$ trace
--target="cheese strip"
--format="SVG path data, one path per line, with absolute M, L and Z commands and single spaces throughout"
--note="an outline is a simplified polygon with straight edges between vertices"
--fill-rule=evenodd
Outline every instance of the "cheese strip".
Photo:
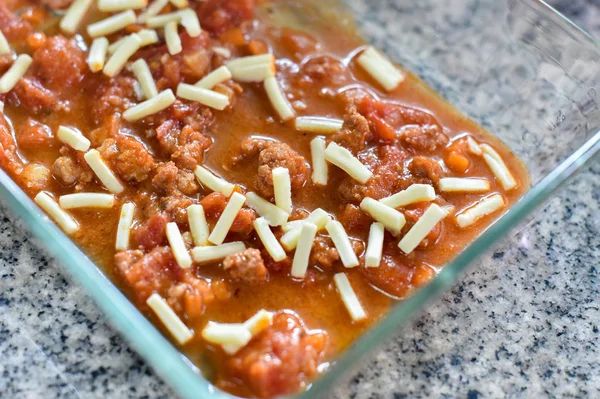
M 132 122 L 142 119 L 148 116 L 159 112 L 169 107 L 174 103 L 176 99 L 171 89 L 163 91 L 153 98 L 145 101 L 125 111 L 123 114 L 125 120 Z
M 224 47 L 220 47 L 217 46 L 213 47 L 213 52 L 225 58 L 230 58 L 231 56 L 232 55 L 230 50 Z
M 239 211 L 245 203 L 246 199 L 241 193 L 234 192 L 230 198 L 225 208 L 213 230 L 209 236 L 208 240 L 212 243 L 218 245 L 222 244 L 226 237 Z
M 338 132 L 342 129 L 343 124 L 343 120 L 339 119 L 323 117 L 318 117 L 305 116 L 296 118 L 295 122 L 295 126 L 296 130 L 313 133 L 324 134 L 332 134 Z
M 398 247 L 407 254 L 411 253 L 420 243 L 443 218 L 447 216 L 447 211 L 436 204 L 431 204 L 421 217 L 412 227 L 404 237 L 399 242 Z
M 88 55 L 87 62 L 90 70 L 94 73 L 101 71 L 104 67 L 107 53 L 109 45 L 109 41 L 105 37 L 95 38 L 92 44 Z
M 291 271 L 291 276 L 297 278 L 304 278 L 307 270 L 310 258 L 310 255 L 317 231 L 317 227 L 315 224 L 304 221 L 300 229 L 300 233 L 298 242 L 294 256 Z
M 184 99 L 197 102 L 206 106 L 219 110 L 225 109 L 229 104 L 229 97 L 223 94 L 214 91 L 183 83 L 180 83 L 177 89 L 177 96 Z
M 377 222 L 371 225 L 368 238 L 368 243 L 366 252 L 365 257 L 365 267 L 379 267 L 381 262 L 384 239 L 384 227 L 383 223 Z
M 269 64 L 263 64 L 253 65 L 235 68 L 233 69 L 229 67 L 232 74 L 233 79 L 240 82 L 264 82 L 267 78 L 275 76 L 275 63 Z
M 368 197 L 365 197 L 360 204 L 360 208 L 378 222 L 382 223 L 391 234 L 395 236 L 399 235 L 406 222 L 404 215 L 395 209 L 388 206 L 378 201 Z
M 277 81 L 276 77 L 272 76 L 268 77 L 264 80 L 264 87 L 268 97 L 273 107 L 283 121 L 286 121 L 295 118 L 295 113 L 293 109 L 285 97 Z
M 271 230 L 269 224 L 265 218 L 261 217 L 254 220 L 253 224 L 256 231 L 259 237 L 265 248 L 269 254 L 276 262 L 280 262 L 286 258 L 286 253 L 277 240 L 277 239 Z
M 188 2 L 187 0 L 170 0 L 170 3 L 174 5 L 174 6 L 178 8 L 182 8 L 187 7 L 189 3 Z
M 505 202 L 502 196 L 498 194 L 496 194 L 483 199 L 470 208 L 456 216 L 456 220 L 459 227 L 464 228 L 473 224 L 483 217 L 495 212 L 501 209 L 505 206 Z
M 363 184 L 367 182 L 372 176 L 372 172 L 356 158 L 352 154 L 350 151 L 334 142 L 331 142 L 325 150 L 325 159 L 329 162 L 342 169 L 354 179 Z
M 198 204 L 193 204 L 188 207 L 187 210 L 188 221 L 193 239 L 196 246 L 203 246 L 208 245 L 208 237 L 210 233 L 209 228 L 202 205 Z
M 79 26 L 83 20 L 93 4 L 93 0 L 75 0 L 68 9 L 62 19 L 59 25 L 60 29 L 65 33 L 69 34 L 73 34 L 78 31 Z
M 12 54 L 12 50 L 6 38 L 0 29 L 0 56 Z
M 133 55 L 141 46 L 142 41 L 136 33 L 128 36 L 109 59 L 105 65 L 103 72 L 107 77 L 113 77 L 120 73 L 124 66 Z
M 121 208 L 117 231 L 115 247 L 117 251 L 123 251 L 129 248 L 130 233 L 133 222 L 134 215 L 135 211 L 135 203 L 124 203 Z
M 272 313 L 268 312 L 263 309 L 261 309 L 253 316 L 242 324 L 250 332 L 252 337 L 256 336 L 267 328 L 272 324 L 273 317 Z M 228 344 L 222 344 L 222 348 L 227 354 L 232 355 L 238 352 L 244 345 Z
M 274 62 L 274 56 L 271 54 L 259 54 L 261 55 L 256 55 L 237 58 L 237 59 L 230 61 L 225 64 L 232 72 L 237 69 L 246 67 L 260 65 L 269 64 Z
M 317 208 L 305 219 L 301 221 L 314 224 L 317 226 L 317 231 L 323 229 L 331 219 L 330 215 L 321 208 Z M 286 250 L 291 251 L 297 246 L 301 231 L 301 225 L 293 229 L 288 232 L 281 237 L 280 241 Z
M 110 192 L 114 194 L 118 194 L 122 192 L 124 188 L 121 183 L 106 164 L 101 157 L 100 153 L 97 150 L 93 149 L 87 152 L 84 156 L 84 158 L 90 167 L 94 172 L 98 178 Z
M 189 8 L 179 11 L 179 13 L 181 18 L 180 22 L 190 37 L 199 37 L 202 31 L 200 24 L 197 13 L 193 10 Z
M 181 39 L 178 32 L 178 25 L 176 21 L 172 21 L 167 23 L 164 27 L 165 40 L 167 45 L 167 48 L 170 54 L 173 55 L 179 54 L 183 49 Z
M 421 184 L 413 184 L 406 189 L 390 196 L 379 200 L 383 204 L 393 208 L 403 207 L 403 206 L 419 202 L 428 202 L 433 200 L 437 197 L 434 189 L 431 185 Z
M 109 45 L 108 50 L 108 54 L 113 55 L 116 51 L 130 35 L 126 35 L 128 36 L 124 36 L 115 42 Z
M 158 293 L 154 293 L 147 299 L 146 303 L 154 312 L 175 339 L 179 345 L 183 345 L 193 337 L 194 333 L 189 329 L 169 306 L 164 298 L 162 298 Z
M 476 155 L 482 155 L 483 153 L 483 149 L 482 151 L 481 147 L 478 142 L 475 141 L 471 136 L 467 136 L 467 138 L 466 138 L 469 151 L 473 154 Z
M 510 171 L 499 154 L 490 146 L 486 144 L 482 144 L 481 148 L 483 151 L 483 157 L 489 168 L 498 180 L 504 189 L 508 191 L 516 187 L 517 183 Z
M 147 29 L 143 29 L 138 32 L 131 35 L 137 35 L 141 40 L 140 44 L 140 48 L 153 44 L 157 43 L 159 39 L 157 34 L 155 30 Z M 131 34 L 123 37 L 117 41 L 109 45 L 108 50 L 108 54 L 113 55 Z
M 147 62 L 143 59 L 139 59 L 131 65 L 132 71 L 140 84 L 143 94 L 146 99 L 150 99 L 156 97 L 158 93 L 155 83 Z
M 60 196 L 59 200 L 60 207 L 64 209 L 81 208 L 112 208 L 115 202 L 115 196 L 111 194 L 97 193 L 77 193 Z
M 190 268 L 192 264 L 192 260 L 187 250 L 185 243 L 178 226 L 175 222 L 169 222 L 166 227 L 166 235 L 174 257 L 177 263 L 181 268 L 185 269 Z
M 320 137 L 317 137 L 312 140 L 310 144 L 312 161 L 312 180 L 315 185 L 326 185 L 328 181 L 328 169 L 327 164 L 325 158 L 325 151 L 326 145 L 324 139 Z
M 251 332 L 241 323 L 231 323 L 227 324 L 223 323 L 209 322 L 202 331 L 202 337 L 208 342 L 212 344 L 225 345 L 232 345 L 238 347 L 243 347 L 251 340 L 252 336 Z
M 468 192 L 477 193 L 486 192 L 490 190 L 490 185 L 488 179 L 464 178 L 441 178 L 438 183 L 438 187 L 440 191 L 445 192 Z
M 222 259 L 230 255 L 238 253 L 243 251 L 247 248 L 244 243 L 240 241 L 236 242 L 232 242 L 216 246 L 199 246 L 192 249 L 192 256 L 194 261 L 198 263 L 203 263 L 217 261 Z
M 289 214 L 293 211 L 292 198 L 291 180 L 288 168 L 278 167 L 272 170 L 272 175 L 274 191 L 275 204 L 287 213 Z
M 58 225 L 62 228 L 65 233 L 70 234 L 76 232 L 79 228 L 78 224 L 68 213 L 61 209 L 57 203 L 45 192 L 39 192 L 34 199 L 37 205 L 52 217 Z
M 288 221 L 289 214 L 284 211 L 280 208 L 267 201 L 254 192 L 249 192 L 247 195 L 247 203 L 249 207 L 253 209 L 262 217 L 266 219 L 271 226 L 278 226 L 282 225 Z
M 118 31 L 136 22 L 136 13 L 132 10 L 128 10 L 89 25 L 87 28 L 88 35 L 92 38 L 109 35 Z
M 103 12 L 116 12 L 128 10 L 141 9 L 148 5 L 148 0 L 98 0 L 98 9 Z
M 148 18 L 146 22 L 146 25 L 151 28 L 157 28 L 166 26 L 168 23 L 175 22 L 177 25 L 181 20 L 181 14 L 177 11 L 169 13 L 159 15 Z
M 14 87 L 21 79 L 26 73 L 30 66 L 33 61 L 29 55 L 25 54 L 20 54 L 8 70 L 0 79 L 0 94 L 9 93 Z
M 357 59 L 358 64 L 374 79 L 387 91 L 393 90 L 404 80 L 404 76 L 389 60 L 373 47 L 369 46 Z
M 231 73 L 226 66 L 221 66 L 213 71 L 207 75 L 202 79 L 195 84 L 195 86 L 201 88 L 205 89 L 210 90 L 215 86 L 220 83 L 230 80 L 232 77 Z
M 304 221 L 305 220 L 293 220 L 295 221 L 290 221 L 282 225 L 281 228 L 284 233 L 286 233 L 296 228 L 301 228 L 301 226 Z
M 161 12 L 164 7 L 168 4 L 169 0 L 155 0 L 147 9 L 138 16 L 138 23 L 146 23 L 148 19 L 157 15 Z
M 4 106 L 5 108 L 4 102 L 0 101 L 0 113 L 3 113 L 4 111 Z
M 346 268 L 350 268 L 359 266 L 359 262 L 352 246 L 349 238 L 343 226 L 339 221 L 332 220 L 327 223 L 326 228 L 340 256 L 341 261 Z
M 339 294 L 353 321 L 357 322 L 365 319 L 367 316 L 347 277 L 345 273 L 337 273 L 334 277 L 334 281 L 338 290 Z
M 203 167 L 198 165 L 194 171 L 198 181 L 205 187 L 213 191 L 221 193 L 228 197 L 231 195 L 235 188 L 235 186 L 221 178 L 216 176 L 212 173 Z
M 89 148 L 91 143 L 81 132 L 75 129 L 63 126 L 59 126 L 57 134 L 58 139 L 62 142 L 70 146 L 74 149 L 80 151 L 87 151 Z

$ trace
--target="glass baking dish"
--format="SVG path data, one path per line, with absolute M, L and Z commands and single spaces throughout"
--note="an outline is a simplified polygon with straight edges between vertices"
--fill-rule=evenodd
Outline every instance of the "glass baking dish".
M 336 0 L 313 1 L 324 12 L 351 25 L 345 6 L 351 7 L 364 38 L 380 48 L 401 65 L 416 74 L 460 110 L 496 135 L 522 159 L 530 171 L 532 187 L 515 206 L 443 269 L 434 281 L 394 308 L 387 317 L 369 331 L 331 365 L 328 372 L 297 398 L 313 398 L 327 393 L 339 378 L 353 368 L 379 345 L 396 334 L 425 304 L 453 285 L 467 267 L 476 264 L 475 259 L 529 218 L 529 214 L 549 197 L 555 189 L 600 152 L 600 112 L 596 99 L 600 84 L 600 46 L 596 41 L 541 1 L 531 0 L 446 0 L 443 4 L 437 0 L 383 0 L 375 1 L 347 0 L 342 5 Z M 33 203 L 0 169 L 0 196 L 49 250 L 106 314 L 108 319 L 128 340 L 131 345 L 182 398 L 231 398 L 208 383 L 196 367 L 190 362 L 141 315 L 129 301 L 104 275 Z M 297 17 L 297 25 L 310 14 L 295 13 L 293 0 L 289 8 Z

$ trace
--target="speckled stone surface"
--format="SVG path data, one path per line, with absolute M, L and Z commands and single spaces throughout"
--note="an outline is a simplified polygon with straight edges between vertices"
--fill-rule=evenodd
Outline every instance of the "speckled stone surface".
M 543 209 L 537 212 L 536 219 L 527 226 L 526 233 L 516 235 L 466 276 L 454 289 L 428 308 L 425 313 L 336 390 L 332 397 L 362 399 L 420 397 L 468 398 L 501 397 L 600 397 L 600 351 L 598 344 L 600 333 L 600 165 L 595 165 L 582 173 Z M 0 199 L 0 398 L 169 398 L 175 395 L 123 341 L 79 288 L 63 279 L 59 266 L 47 259 L 23 227 L 2 205 Z M 600 4 L 594 0 L 550 1 L 593 33 L 600 37 Z

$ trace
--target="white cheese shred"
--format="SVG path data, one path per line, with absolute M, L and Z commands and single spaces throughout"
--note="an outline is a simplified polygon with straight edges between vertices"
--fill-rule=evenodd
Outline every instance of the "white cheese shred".
M 151 28 L 156 28 L 165 27 L 168 23 L 175 22 L 177 25 L 181 20 L 181 13 L 178 11 L 159 15 L 148 18 L 146 22 L 146 25 Z
M 254 337 L 263 331 L 271 325 L 272 325 L 273 315 L 272 313 L 265 310 L 261 309 L 253 316 L 245 322 L 244 321 L 243 326 L 249 330 L 253 338 Z M 222 344 L 222 348 L 227 354 L 232 355 L 238 352 L 244 345 L 228 344 Z
M 293 109 L 287 100 L 282 90 L 277 81 L 276 77 L 272 76 L 268 77 L 264 80 L 264 87 L 268 97 L 273 107 L 282 120 L 285 121 L 295 118 L 295 113 Z
M 208 245 L 208 237 L 210 233 L 204 210 L 201 204 L 193 204 L 188 207 L 187 210 L 188 221 L 193 240 L 196 246 L 204 246 Z
M 288 168 L 278 167 L 272 170 L 272 175 L 274 191 L 275 204 L 287 213 L 291 214 L 293 210 L 291 180 Z
M 195 84 L 195 86 L 201 88 L 205 89 L 210 90 L 216 85 L 227 81 L 231 79 L 232 75 L 229 69 L 225 66 L 221 66 L 210 73 L 203 78 Z
M 317 231 L 317 226 L 312 223 L 304 221 L 302 224 L 296 249 L 293 260 L 291 271 L 291 277 L 304 279 L 309 264 L 310 255 Z
M 97 150 L 93 149 L 87 152 L 84 156 L 84 158 L 90 167 L 94 172 L 98 178 L 110 192 L 114 194 L 118 194 L 122 192 L 124 188 L 122 184 L 106 164 Z
M 136 23 L 136 13 L 132 10 L 127 10 L 99 21 L 92 24 L 88 25 L 87 29 L 88 35 L 92 38 L 96 38 L 102 36 L 106 36 L 121 30 L 130 25 Z
M 213 52 L 217 54 L 226 59 L 231 58 L 231 52 L 228 48 L 224 47 L 215 46 L 214 48 L 213 46 Z
M 12 54 L 12 50 L 9 43 L 4 35 L 0 29 L 0 56 Z
M 228 197 L 234 192 L 235 186 L 221 178 L 216 176 L 212 172 L 199 165 L 195 168 L 194 172 L 198 181 L 205 187 L 215 192 L 219 192 L 223 194 Z
M 139 14 L 137 22 L 143 24 L 147 22 L 147 20 L 157 15 L 164 9 L 170 0 L 156 0 L 150 4 L 143 12 Z
M 228 65 L 232 74 L 233 79 L 237 81 L 246 83 L 253 82 L 264 82 L 267 78 L 275 76 L 275 63 L 269 63 L 271 64 L 264 63 L 266 64 L 261 64 L 245 66 L 233 68 Z
M 65 233 L 70 234 L 76 232 L 80 227 L 73 217 L 66 212 L 45 192 L 39 192 L 34 199 L 34 200 L 39 207 L 49 214 L 51 218 L 62 228 Z
M 57 136 L 60 141 L 70 146 L 74 149 L 78 151 L 87 151 L 89 148 L 91 143 L 81 132 L 73 128 L 63 126 L 59 126 L 57 133 Z
M 105 37 L 100 37 L 95 39 L 94 39 L 90 48 L 87 60 L 87 63 L 91 71 L 94 73 L 100 72 L 104 67 L 107 53 L 109 45 L 109 40 Z
M 141 9 L 147 7 L 148 3 L 148 0 L 98 0 L 98 9 L 103 12 L 116 12 L 130 10 Z
M 263 54 L 259 55 L 256 55 L 237 58 L 237 59 L 227 62 L 226 65 L 232 72 L 240 68 L 244 68 L 252 66 L 263 65 L 267 64 L 268 65 L 274 63 L 274 56 L 271 54 Z
M 346 268 L 351 268 L 359 266 L 359 261 L 354 251 L 349 238 L 343 226 L 339 221 L 332 220 L 327 223 L 326 228 L 340 256 L 341 261 Z
M 144 47 L 156 43 L 160 40 L 156 31 L 151 29 L 143 29 L 136 33 L 141 40 L 141 47 Z
M 280 262 L 286 258 L 286 254 L 284 250 L 271 230 L 269 224 L 265 218 L 261 217 L 254 220 L 253 224 L 254 228 L 258 235 L 265 248 L 269 254 L 276 262 Z
M 21 79 L 26 73 L 30 66 L 33 61 L 29 55 L 25 54 L 20 54 L 8 70 L 0 79 L 0 94 L 5 94 L 12 90 L 14 87 Z
M 214 246 L 198 246 L 192 249 L 192 256 L 194 261 L 198 263 L 204 263 L 216 261 L 220 260 L 228 256 L 244 251 L 246 247 L 244 243 L 240 241 Z
M 172 21 L 167 23 L 164 27 L 165 40 L 167 45 L 167 48 L 170 54 L 173 55 L 179 54 L 183 50 L 182 45 L 181 39 L 178 32 L 178 22 Z
M 104 74 L 109 77 L 113 77 L 120 73 L 123 68 L 128 61 L 141 47 L 142 41 L 137 34 L 132 34 L 127 37 L 105 64 L 103 71 Z
M 147 300 L 146 302 L 149 308 L 151 308 L 167 329 L 175 339 L 179 345 L 183 345 L 189 341 L 194 335 L 193 331 L 189 329 L 171 308 L 168 304 L 166 300 L 156 293 L 153 293 Z
M 281 237 L 280 241 L 286 250 L 291 251 L 297 247 L 301 232 L 302 225 L 304 222 L 311 223 L 317 226 L 317 232 L 323 229 L 331 219 L 330 215 L 321 208 L 316 208 L 306 219 L 297 221 L 299 224 L 292 229 L 287 232 Z
M 328 167 L 326 162 L 325 155 L 326 144 L 324 139 L 320 137 L 317 137 L 312 140 L 310 144 L 312 161 L 312 180 L 315 185 L 327 185 L 328 179 Z
M 509 191 L 513 189 L 517 186 L 517 183 L 510 171 L 499 154 L 490 146 L 486 144 L 482 144 L 481 147 L 483 154 L 484 159 L 490 169 L 502 186 L 504 190 Z
M 121 208 L 118 225 L 116 238 L 115 247 L 117 251 L 123 251 L 129 249 L 130 233 L 133 222 L 135 211 L 135 203 L 124 203 Z
M 460 192 L 481 193 L 486 192 L 490 190 L 490 184 L 488 180 L 483 178 L 441 178 L 438 183 L 438 187 L 440 191 L 445 192 Z
M 431 185 L 421 184 L 413 184 L 406 189 L 390 196 L 380 200 L 380 202 L 392 208 L 396 208 L 419 202 L 428 202 L 434 200 L 436 197 L 435 189 Z
M 339 119 L 325 117 L 303 116 L 301 117 L 297 117 L 295 121 L 295 128 L 300 131 L 321 134 L 331 134 L 339 132 L 342 128 L 343 124 L 343 120 Z
M 0 101 L 0 113 L 3 113 L 4 111 L 4 106 L 5 108 L 4 102 Z
M 174 6 L 178 8 L 183 8 L 188 7 L 189 3 L 188 4 L 188 0 L 170 0 L 170 3 Z
M 345 273 L 337 273 L 334 277 L 334 281 L 341 298 L 353 321 L 358 322 L 367 318 L 366 312 L 364 310 Z
M 200 24 L 197 13 L 193 10 L 189 8 L 180 11 L 179 12 L 181 18 L 180 22 L 190 37 L 198 37 L 202 32 Z
M 217 92 L 192 85 L 181 83 L 177 89 L 177 96 L 190 101 L 194 101 L 209 107 L 219 110 L 225 109 L 229 104 L 229 100 L 228 96 Z
M 215 245 L 219 245 L 223 243 L 239 211 L 246 201 L 246 197 L 235 191 L 230 198 L 224 210 L 209 236 L 208 240 Z
M 230 345 L 233 347 L 243 347 L 251 340 L 252 336 L 251 332 L 241 323 L 218 323 L 210 321 L 204 328 L 201 334 L 204 340 L 212 344 L 221 345 Z
M 64 209 L 83 208 L 113 208 L 115 201 L 115 197 L 113 194 L 97 193 L 76 193 L 72 194 L 69 194 L 59 197 L 59 206 Z
M 298 227 L 302 227 L 301 226 L 304 221 L 305 220 L 293 220 L 295 221 L 290 221 L 282 225 L 281 228 L 284 233 L 286 233 Z
M 325 159 L 329 162 L 343 170 L 354 179 L 363 184 L 367 182 L 372 176 L 372 172 L 355 157 L 352 154 L 348 149 L 340 146 L 336 142 L 331 142 L 325 150 Z
M 399 235 L 406 222 L 406 220 L 403 214 L 395 209 L 388 206 L 372 198 L 366 197 L 360 202 L 360 208 L 378 222 L 382 223 L 385 227 L 392 235 L 397 236 Z
M 505 206 L 505 202 L 502 196 L 498 194 L 494 194 L 481 200 L 473 206 L 457 215 L 456 217 L 456 221 L 460 228 L 464 228 L 473 224 L 483 217 L 491 214 L 501 209 Z
M 124 119 L 130 122 L 133 122 L 144 118 L 148 116 L 159 112 L 169 107 L 174 103 L 176 99 L 171 89 L 163 91 L 153 98 L 145 101 L 125 111 L 123 114 Z
M 431 204 L 421 217 L 400 241 L 398 247 L 407 254 L 411 253 L 441 220 L 447 216 L 447 211 L 436 204 Z
M 139 83 L 143 92 L 144 96 L 147 100 L 155 97 L 158 95 L 158 91 L 149 67 L 147 63 L 144 59 L 139 59 L 132 64 L 131 65 L 131 69 Z
M 466 139 L 467 141 L 467 145 L 469 150 L 472 154 L 480 156 L 483 154 L 483 150 L 482 150 L 480 145 L 479 144 L 473 137 L 469 136 L 468 135 Z
M 94 0 L 75 0 L 68 9 L 62 19 L 59 25 L 60 29 L 65 33 L 70 34 L 76 33 L 81 23 L 92 6 Z
M 255 210 L 260 216 L 266 219 L 268 223 L 272 226 L 280 226 L 286 223 L 290 215 L 282 209 L 264 199 L 257 194 L 253 192 L 249 192 L 247 195 L 247 205 L 251 208 Z
M 169 222 L 166 227 L 166 235 L 174 257 L 177 263 L 181 268 L 186 269 L 192 267 L 192 260 L 188 252 L 183 238 L 178 226 L 175 222 Z
M 367 249 L 365 255 L 365 267 L 379 267 L 381 262 L 383 245 L 384 241 L 384 227 L 383 223 L 376 222 L 371 225 L 369 233 L 368 240 Z
M 393 90 L 404 80 L 404 76 L 389 60 L 373 47 L 369 46 L 357 59 L 358 64 L 388 92 Z

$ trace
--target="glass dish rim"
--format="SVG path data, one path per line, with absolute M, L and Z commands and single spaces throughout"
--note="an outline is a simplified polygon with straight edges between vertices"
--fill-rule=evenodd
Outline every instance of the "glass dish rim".
M 5 172 L 0 169 L 0 194 L 9 208 L 24 224 L 37 240 L 42 244 L 85 291 L 106 316 L 108 321 L 125 337 L 129 345 L 148 362 L 160 377 L 180 396 L 185 399 L 209 397 L 216 399 L 236 397 L 214 387 L 184 355 L 167 340 L 83 252 L 49 219 Z M 451 287 L 471 263 L 475 259 L 512 229 L 574 174 L 589 164 L 600 151 L 600 131 L 596 131 L 589 139 L 534 186 L 530 188 L 518 202 L 455 258 L 447 264 L 433 281 L 397 306 L 340 355 L 326 372 L 311 384 L 310 390 L 287 398 L 310 399 L 330 388 L 331 384 L 361 360 L 376 347 L 396 334 L 399 327 L 409 320 L 428 303 Z M 600 42 L 569 19 L 542 0 L 536 2 L 545 6 L 550 16 L 557 17 L 577 33 L 583 35 L 600 49 Z

